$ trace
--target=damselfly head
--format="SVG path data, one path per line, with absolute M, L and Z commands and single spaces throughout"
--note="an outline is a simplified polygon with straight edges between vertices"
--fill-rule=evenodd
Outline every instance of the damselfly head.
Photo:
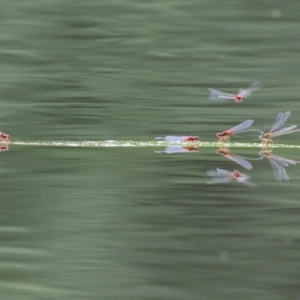
M 197 136 L 189 136 L 183 141 L 188 142 L 198 141 L 199 139 L 199 137 Z
M 235 102 L 242 102 L 244 99 L 244 97 L 240 95 L 236 95 L 235 98 Z
M 0 132 L 0 138 L 8 140 L 9 139 L 9 135 L 2 132 Z
M 234 170 L 233 173 L 233 177 L 236 178 L 242 178 L 243 176 L 240 172 L 239 170 Z

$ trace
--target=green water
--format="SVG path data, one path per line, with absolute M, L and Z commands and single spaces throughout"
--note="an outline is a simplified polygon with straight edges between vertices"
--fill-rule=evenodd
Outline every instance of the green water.
M 0 129 L 9 134 L 12 142 L 8 150 L 0 153 L 1 192 L 0 223 L 0 299 L 233 299 L 299 299 L 300 200 L 299 195 L 300 165 L 285 167 L 290 180 L 277 182 L 268 158 L 260 159 L 257 133 L 249 132 L 233 137 L 232 153 L 248 158 L 254 168 L 247 170 L 217 153 L 216 134 L 250 118 L 255 120 L 253 127 L 267 132 L 279 112 L 292 110 L 287 126 L 299 123 L 299 68 L 299 1 L 215 1 L 180 0 L 42 1 L 15 0 L 1 2 L 0 92 Z M 154 137 L 166 135 L 198 135 L 201 141 L 198 152 L 170 154 L 154 152 L 165 149 L 166 144 L 154 142 Z M 219 104 L 208 102 L 208 87 L 233 93 L 256 80 L 260 80 L 265 87 L 241 103 L 228 102 Z M 252 188 L 235 181 L 216 185 L 208 185 L 207 169 L 238 170 L 251 176 L 250 181 L 258 186 Z M 276 138 L 274 154 L 290 159 L 299 160 L 300 133 Z

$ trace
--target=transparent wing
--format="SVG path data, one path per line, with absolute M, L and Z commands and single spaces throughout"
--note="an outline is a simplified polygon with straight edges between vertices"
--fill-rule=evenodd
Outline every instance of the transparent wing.
M 247 120 L 232 128 L 231 128 L 228 130 L 226 131 L 238 132 L 242 131 L 248 128 L 252 125 L 254 121 L 250 119 L 248 120 Z
M 295 164 L 300 163 L 299 161 L 297 161 L 293 160 L 278 156 L 274 155 L 272 155 L 272 158 L 277 161 L 282 165 L 284 166 L 288 166 L 290 164 Z
M 155 153 L 165 153 L 169 154 L 180 153 L 187 153 L 198 152 L 198 148 L 192 148 L 186 147 L 179 145 L 173 145 L 166 147 L 164 150 L 160 151 L 155 151 Z
M 272 154 L 271 156 L 273 160 L 277 162 L 279 164 L 283 166 L 288 166 L 290 164 L 296 164 L 300 162 L 298 161 L 297 161 L 289 159 L 282 157 Z
M 299 161 L 297 161 L 285 158 L 281 158 L 284 159 L 287 163 L 295 165 L 294 164 L 300 163 Z
M 189 136 L 167 136 L 165 137 L 156 137 L 155 140 L 160 141 L 175 142 L 181 142 L 185 141 L 188 137 Z
M 255 91 L 262 88 L 264 86 L 260 83 L 262 82 L 256 81 L 252 83 L 247 89 L 252 89 L 250 90 Z
M 250 162 L 243 158 L 239 156 L 235 155 L 231 153 L 222 153 L 222 151 L 218 151 L 217 153 L 222 155 L 230 160 L 235 162 L 246 169 L 251 170 L 253 166 L 252 165 Z
M 276 118 L 271 128 L 270 132 L 273 132 L 274 131 L 285 123 L 289 117 L 291 113 L 290 111 L 286 111 L 285 113 L 279 113 Z
M 278 180 L 276 181 L 289 180 L 289 178 L 284 167 L 280 164 L 279 165 L 278 160 L 276 160 L 272 157 L 270 157 L 269 160 L 273 169 L 275 177 Z
M 249 97 L 252 93 L 253 92 L 261 88 L 262 88 L 262 86 L 260 82 L 258 81 L 256 81 L 252 83 L 248 88 L 244 89 L 240 89 L 239 91 L 239 95 L 243 96 L 245 98 Z
M 223 183 L 228 182 L 233 178 L 229 177 L 216 177 L 211 179 L 205 184 L 209 185 L 212 184 Z
M 274 137 L 282 135 L 291 133 L 295 132 L 300 131 L 300 129 L 294 130 L 292 129 L 294 129 L 298 126 L 296 125 L 291 125 L 293 126 L 283 128 L 273 133 L 272 136 Z
M 258 81 L 256 81 L 252 83 L 246 90 L 248 90 L 252 92 L 253 92 L 262 88 L 263 87 L 261 83 Z
M 231 156 L 225 156 L 229 159 L 235 162 L 241 166 L 248 170 L 251 170 L 253 167 L 251 163 L 245 159 L 239 156 L 233 155 L 229 155 Z
M 212 169 L 207 171 L 207 175 L 211 177 L 217 177 L 215 176 L 222 177 L 229 177 L 229 180 L 232 176 L 232 172 L 222 169 L 216 168 L 218 169 Z
M 249 187 L 257 187 L 257 185 L 251 182 L 247 181 L 241 183 L 243 183 L 243 184 L 248 186 Z
M 252 93 L 252 91 L 248 89 L 240 89 L 238 94 L 239 96 L 243 96 L 245 98 L 250 97 Z
M 249 187 L 257 187 L 257 185 L 249 181 L 242 181 L 243 184 Z
M 288 166 L 289 165 L 286 159 L 285 158 L 274 155 L 271 155 L 270 159 L 276 163 L 284 167 Z
M 213 89 L 209 88 L 210 93 L 209 98 L 211 100 L 218 100 L 218 101 L 234 99 L 235 95 L 226 93 Z

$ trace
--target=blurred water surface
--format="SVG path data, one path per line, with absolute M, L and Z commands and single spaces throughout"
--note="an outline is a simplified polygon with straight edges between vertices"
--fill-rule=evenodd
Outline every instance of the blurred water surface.
M 247 170 L 215 153 L 215 148 L 200 148 L 197 153 L 175 154 L 155 154 L 156 148 L 93 148 L 39 147 L 11 145 L 10 150 L 0 153 L 1 176 L 0 251 L 0 299 L 234 299 L 299 299 L 300 220 L 299 185 L 299 165 L 286 167 L 290 180 L 277 182 L 268 158 L 251 161 L 253 169 Z M 267 132 L 279 111 L 292 110 L 288 125 L 299 124 L 299 1 L 225 1 L 170 0 L 58 1 L 17 0 L 1 2 L 0 64 L 1 116 L 0 129 L 10 134 L 12 141 L 85 141 L 115 140 L 150 141 L 157 136 L 171 135 L 199 135 L 202 141 L 216 141 L 215 134 L 250 118 L 255 120 L 254 127 Z M 230 102 L 215 104 L 208 101 L 208 86 L 232 93 L 246 86 L 259 79 L 265 87 L 240 104 Z M 251 188 L 237 182 L 208 186 L 206 171 L 214 168 L 237 169 L 248 174 L 257 187 Z M 299 149 L 276 149 L 274 154 L 299 161 Z M 236 154 L 255 159 L 259 158 L 258 149 L 232 149 Z M 277 138 L 280 143 L 299 145 L 299 134 Z M 256 133 L 234 136 L 234 141 L 258 142 Z

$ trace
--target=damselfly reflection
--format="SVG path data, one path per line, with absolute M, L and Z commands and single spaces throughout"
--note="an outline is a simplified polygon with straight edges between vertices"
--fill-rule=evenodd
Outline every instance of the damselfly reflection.
M 283 113 L 282 112 L 278 114 L 270 130 L 270 132 L 261 134 L 259 138 L 262 142 L 262 144 L 266 144 L 270 143 L 273 144 L 273 138 L 281 135 L 288 134 L 295 132 L 300 131 L 300 129 L 293 130 L 297 127 L 297 125 L 293 125 L 288 127 L 283 128 L 277 131 L 274 131 L 277 129 L 285 123 L 289 117 L 291 113 L 290 111 L 287 111 Z
M 168 145 L 164 150 L 160 151 L 155 151 L 155 153 L 160 153 L 158 154 L 165 153 L 169 154 L 182 153 L 189 153 L 198 152 L 198 147 L 194 147 L 191 145 L 187 146 L 181 145 Z
M 242 183 L 248 186 L 252 187 L 256 186 L 256 185 L 249 181 L 250 177 L 248 174 L 241 173 L 239 170 L 235 170 L 232 172 L 227 170 L 216 168 L 218 169 L 207 170 L 207 175 L 213 178 L 206 183 L 208 184 L 212 184 L 225 183 L 230 181 L 235 180 L 240 183 Z
M 220 133 L 218 133 L 215 135 L 219 138 L 218 141 L 223 143 L 231 141 L 230 140 L 231 135 L 238 133 L 244 132 L 250 130 L 245 130 L 248 128 L 252 125 L 254 121 L 250 119 L 243 122 L 238 125 Z
M 8 145 L 0 145 L 0 152 L 7 151 L 9 150 Z
M 289 164 L 295 164 L 300 163 L 300 162 L 275 155 L 269 150 L 265 150 L 258 153 L 264 157 L 268 158 L 270 162 L 273 169 L 274 174 L 277 181 L 288 180 L 289 180 L 289 177 L 287 173 L 286 172 L 285 167 L 289 166 Z
M 238 93 L 239 94 L 231 94 L 222 92 L 218 90 L 209 88 L 210 94 L 209 99 L 212 100 L 224 101 L 225 100 L 233 100 L 236 102 L 241 102 L 246 98 L 250 97 L 252 93 L 253 92 L 261 88 L 263 86 L 257 81 L 256 81 L 249 87 L 245 89 L 240 89 Z
M 172 143 L 183 142 L 195 142 L 199 141 L 199 137 L 197 136 L 166 136 L 164 137 L 156 137 L 155 140 L 160 141 L 164 141 Z
M 253 166 L 252 165 L 246 158 L 236 155 L 230 152 L 228 148 L 221 147 L 220 149 L 215 152 L 220 155 L 221 155 L 226 158 L 237 163 L 238 164 L 248 170 L 251 170 Z

